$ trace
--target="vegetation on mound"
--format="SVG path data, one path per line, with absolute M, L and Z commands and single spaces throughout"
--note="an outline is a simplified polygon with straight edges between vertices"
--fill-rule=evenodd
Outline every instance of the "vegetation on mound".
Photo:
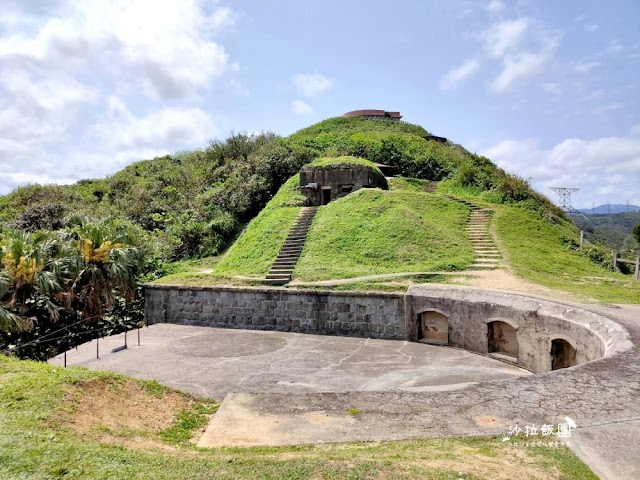
M 309 231 L 306 243 L 293 274 L 294 279 L 305 281 L 325 280 L 395 272 L 446 271 L 463 269 L 473 262 L 473 249 L 468 239 L 459 233 L 464 230 L 469 210 L 461 204 L 428 194 L 399 191 L 384 191 L 377 189 L 362 189 L 319 208 Z M 289 181 L 258 217 L 251 222 L 246 231 L 214 269 L 212 281 L 237 275 L 264 276 L 273 263 L 299 210 L 294 207 L 284 207 L 297 192 L 298 180 L 297 176 Z
M 73 214 L 85 214 L 98 218 L 112 217 L 131 222 L 147 235 L 147 243 L 152 246 L 154 255 L 163 260 L 173 260 L 217 254 L 226 248 L 245 224 L 259 212 L 285 181 L 297 172 L 302 165 L 314 159 L 318 155 L 306 147 L 299 147 L 267 132 L 259 135 L 234 134 L 224 141 L 214 141 L 202 150 L 190 151 L 134 163 L 109 178 L 97 180 L 84 180 L 69 186 L 45 186 L 33 185 L 19 188 L 10 194 L 0 197 L 0 228 L 18 228 L 33 231 L 40 229 L 60 229 L 66 217 Z
M 189 441 L 216 409 L 215 402 L 172 390 L 153 382 L 142 381 L 104 372 L 93 372 L 79 366 L 65 369 L 44 364 L 0 357 L 0 425 L 0 477 L 6 480 L 32 478 L 98 479 L 173 479 L 180 478 L 217 479 L 297 479 L 310 478 L 353 479 L 378 478 L 485 479 L 494 478 L 497 472 L 509 478 L 543 476 L 547 478 L 588 480 L 597 478 L 568 448 L 540 446 L 509 448 L 497 438 L 429 439 L 390 442 L 268 448 L 232 448 L 205 450 L 194 447 Z M 344 410 L 358 410 L 357 406 L 345 405 Z M 113 405 L 106 405 L 104 399 L 116 401 Z M 369 412 L 362 410 L 357 421 Z
M 327 205 L 319 209 L 310 230 L 300 258 L 293 273 L 294 278 L 303 281 L 310 281 L 409 271 L 447 271 L 464 269 L 473 262 L 473 249 L 468 239 L 460 233 L 464 230 L 469 211 L 466 207 L 443 198 L 425 194 L 362 189 Z
M 389 186 L 391 190 L 402 190 L 407 192 L 424 193 L 427 189 L 431 183 L 430 181 L 412 178 L 410 178 L 399 176 L 395 176 L 397 177 L 392 177 L 389 181 Z
M 341 157 L 321 157 L 306 165 L 302 168 L 313 167 L 324 167 L 347 168 L 351 165 L 361 165 L 366 167 L 377 174 L 382 175 L 382 173 L 374 163 L 368 160 L 361 158 L 350 156 L 343 156 Z
M 494 205 L 495 211 L 492 222 L 501 248 L 515 274 L 541 285 L 574 293 L 586 300 L 596 299 L 603 302 L 618 303 L 640 303 L 640 282 L 635 281 L 628 275 L 614 273 L 609 265 L 610 260 L 606 252 L 596 247 L 588 247 L 579 252 L 577 243 L 578 233 L 576 228 L 571 222 L 564 220 L 551 221 L 536 211 L 529 211 L 523 208 L 501 205 Z
M 372 131 L 390 133 L 402 133 L 415 135 L 420 137 L 430 135 L 430 133 L 421 126 L 403 122 L 387 121 L 383 121 L 372 119 L 367 119 L 360 117 L 334 117 L 315 124 L 298 131 L 290 137 L 292 140 L 297 141 L 327 133 L 342 135 L 359 132 L 368 132 Z
M 229 277 L 235 275 L 262 275 L 266 274 L 274 262 L 300 209 L 300 205 L 304 202 L 304 197 L 299 194 L 299 175 L 295 175 L 284 184 L 278 193 L 267 206 L 249 225 L 246 230 L 221 260 L 214 268 L 214 277 Z

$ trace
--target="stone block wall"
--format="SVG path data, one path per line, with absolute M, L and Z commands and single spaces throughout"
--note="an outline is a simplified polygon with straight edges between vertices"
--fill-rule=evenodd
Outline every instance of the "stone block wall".
M 402 340 L 406 339 L 404 295 L 358 292 L 333 292 L 264 288 L 230 287 L 191 287 L 148 284 L 145 288 L 147 322 L 151 324 L 164 322 L 200 326 L 283 331 L 316 334 L 340 335 L 373 338 Z

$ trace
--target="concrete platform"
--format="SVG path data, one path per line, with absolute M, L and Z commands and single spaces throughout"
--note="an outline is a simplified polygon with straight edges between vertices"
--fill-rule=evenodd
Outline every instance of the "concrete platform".
M 323 392 L 388 391 L 426 392 L 459 390 L 475 383 L 531 375 L 527 371 L 484 356 L 457 349 L 409 342 L 275 332 L 237 330 L 164 324 L 157 324 L 141 330 L 141 346 L 137 346 L 137 332 L 128 333 L 128 349 L 110 353 L 112 349 L 124 346 L 124 334 L 99 340 L 100 359 L 96 359 L 96 340 L 67 352 L 67 365 L 84 365 L 91 369 L 108 370 L 147 379 L 154 379 L 168 386 L 221 400 L 230 392 L 289 394 Z M 57 365 L 63 365 L 63 354 L 48 362 Z
M 569 416 L 578 424 L 567 443 L 602 479 L 640 479 L 640 305 L 584 305 L 565 301 L 561 303 L 598 313 L 617 322 L 629 331 L 632 348 L 619 354 L 566 369 L 533 375 L 490 358 L 450 348 L 396 341 L 218 329 L 161 324 L 142 330 L 142 347 L 135 346 L 136 333 L 129 333 L 130 349 L 95 359 L 95 341 L 68 353 L 68 362 L 157 380 L 167 385 L 220 399 L 229 394 L 199 442 L 200 446 L 274 445 L 457 436 L 505 435 L 513 425 L 556 425 Z M 100 341 L 102 351 L 123 345 L 123 335 Z M 50 362 L 61 365 L 61 356 Z

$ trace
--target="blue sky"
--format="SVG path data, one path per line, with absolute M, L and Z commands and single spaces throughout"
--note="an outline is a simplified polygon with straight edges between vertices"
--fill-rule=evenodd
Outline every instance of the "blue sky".
M 536 188 L 556 200 L 548 186 L 579 187 L 572 201 L 577 208 L 606 203 L 640 203 L 640 5 L 637 1 L 396 1 L 200 1 L 196 0 L 130 1 L 69 1 L 3 0 L 0 22 L 0 195 L 28 182 L 62 183 L 114 173 L 133 161 L 205 145 L 209 139 L 225 137 L 229 132 L 270 130 L 284 136 L 320 120 L 360 108 L 399 110 L 407 120 L 486 156 L 510 172 L 529 179 Z

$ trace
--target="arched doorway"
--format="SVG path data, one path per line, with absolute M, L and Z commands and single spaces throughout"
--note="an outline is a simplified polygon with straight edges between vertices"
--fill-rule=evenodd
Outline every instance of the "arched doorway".
M 573 366 L 577 364 L 576 357 L 576 350 L 570 343 L 563 339 L 554 339 L 551 343 L 551 369 L 554 370 Z
M 448 316 L 433 310 L 431 311 L 426 311 L 418 314 L 418 339 L 429 343 L 440 344 L 449 344 L 448 323 Z
M 505 322 L 499 321 L 493 321 L 488 324 L 488 349 L 489 353 L 497 353 L 513 357 L 517 359 L 518 347 L 517 333 L 514 327 Z

